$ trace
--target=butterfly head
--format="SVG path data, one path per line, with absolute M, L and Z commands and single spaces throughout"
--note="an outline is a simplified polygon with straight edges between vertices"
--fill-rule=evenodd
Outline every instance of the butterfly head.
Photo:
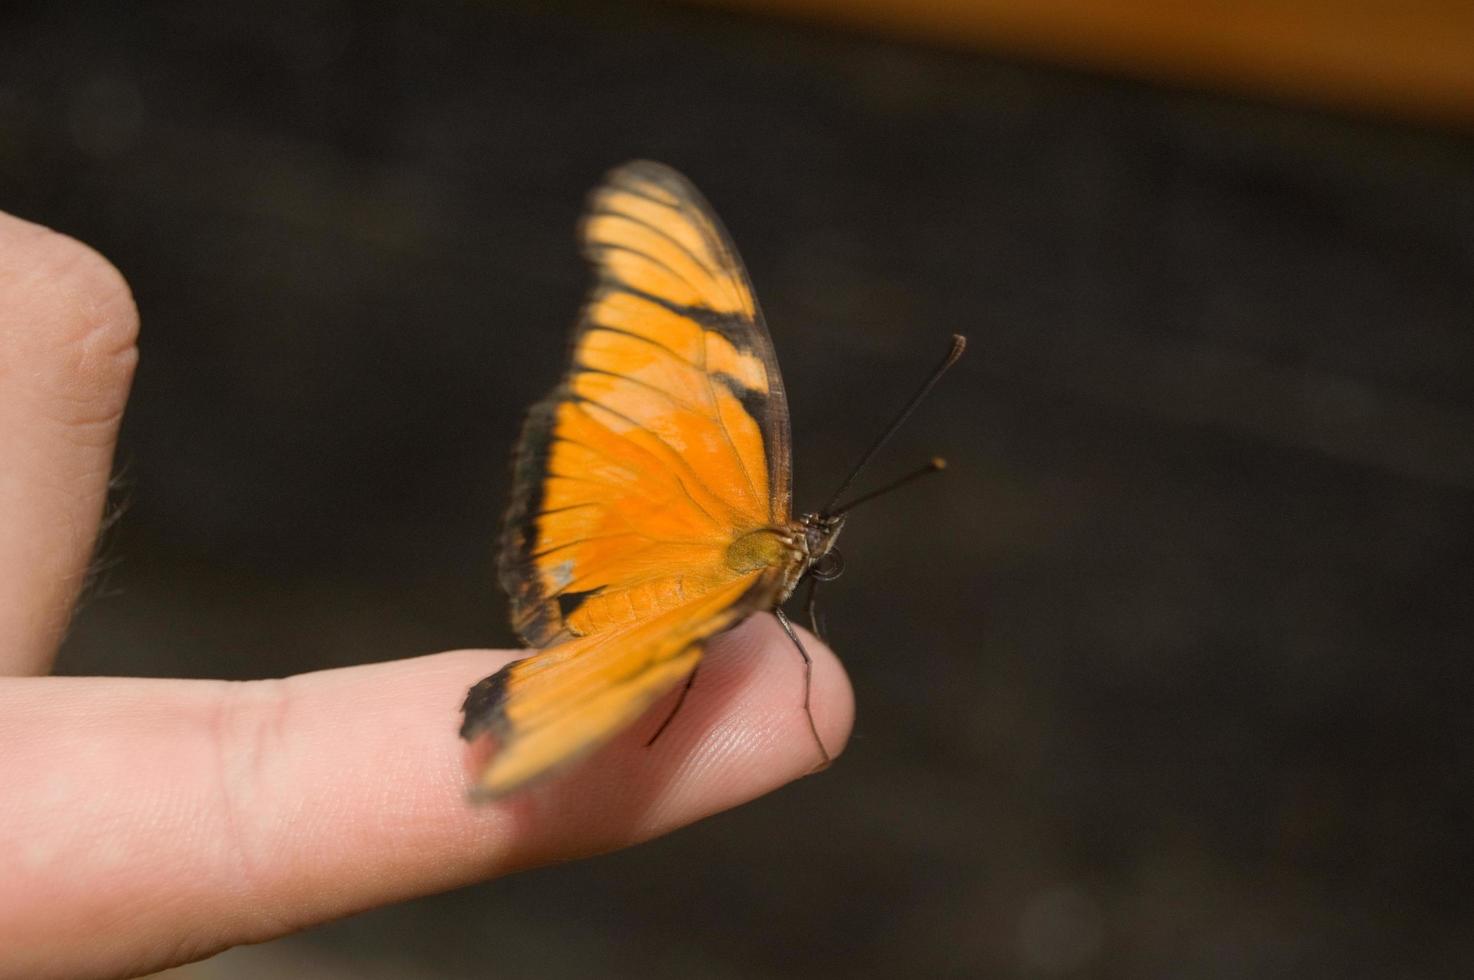
M 844 564 L 841 554 L 835 547 L 835 542 L 844 526 L 847 517 L 843 514 L 831 514 L 810 513 L 802 516 L 800 520 L 807 547 L 807 559 L 805 573 L 820 581 L 829 581 L 839 577 L 843 570 Z

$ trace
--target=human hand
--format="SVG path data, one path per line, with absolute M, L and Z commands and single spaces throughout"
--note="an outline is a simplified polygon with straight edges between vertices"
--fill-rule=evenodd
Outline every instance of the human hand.
M 238 943 L 258 942 L 354 912 L 539 865 L 626 847 L 753 798 L 809 772 L 818 760 L 803 712 L 801 662 L 771 615 L 760 615 L 714 641 L 680 717 L 652 748 L 643 745 L 669 704 L 566 773 L 492 805 L 469 806 L 457 708 L 469 686 L 519 654 L 515 651 L 463 651 L 255 682 L 41 677 L 50 667 L 89 561 L 104 502 L 116 435 L 135 363 L 137 318 L 127 287 L 115 269 L 85 245 L 0 213 L 0 919 L 0 976 L 29 978 L 133 975 L 204 957 Z M 814 719 L 832 754 L 847 740 L 854 710 L 848 681 L 833 654 L 812 638 Z

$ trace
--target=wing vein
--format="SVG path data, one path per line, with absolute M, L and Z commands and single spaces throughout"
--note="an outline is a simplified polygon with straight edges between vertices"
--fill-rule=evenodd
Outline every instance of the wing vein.
M 595 243 L 593 247 L 595 251 L 619 251 L 642 258 L 668 273 L 673 277 L 687 286 L 699 295 L 705 293 L 697 283 L 693 283 L 687 276 L 660 259 L 640 249 L 627 245 L 600 241 Z M 612 275 L 608 275 L 610 279 L 617 282 L 623 282 Z M 700 266 L 705 267 L 704 263 L 697 262 Z
M 591 535 L 573 540 L 542 550 L 533 553 L 530 557 L 534 560 L 540 559 L 564 550 L 594 541 L 598 541 L 629 537 L 635 537 L 655 543 L 674 543 L 652 537 L 637 531 L 627 531 L 604 534 Z
M 684 471 L 690 474 L 694 482 L 698 484 L 715 499 L 722 500 L 722 496 L 715 491 L 685 457 L 684 453 L 673 446 L 658 433 L 652 430 L 637 420 L 595 399 L 580 397 L 579 401 L 593 405 L 629 423 L 633 428 L 646 433 L 672 453 Z M 761 503 L 744 464 L 736 450 L 724 425 L 718 425 L 737 458 L 738 464 L 753 491 L 753 499 Z M 678 483 L 682 483 L 682 476 L 675 474 Z M 619 436 L 610 429 L 612 435 Z
M 671 475 L 675 485 L 690 502 L 715 525 L 720 526 L 722 522 L 693 496 L 680 475 L 672 471 Z M 622 464 L 600 448 L 566 437 L 559 437 L 560 441 L 580 447 L 593 454 L 605 459 L 616 466 L 624 468 Z M 613 484 L 581 477 L 572 477 L 554 473 L 550 469 L 549 474 L 558 476 L 563 479 L 570 479 L 602 486 L 616 488 Z M 715 495 L 709 486 L 703 482 L 702 486 L 709 493 Z M 692 473 L 700 482 L 699 474 Z M 603 506 L 595 502 L 590 506 Z
M 708 367 L 708 350 L 703 336 L 703 343 L 701 349 L 701 370 L 712 406 L 715 421 L 739 466 L 748 484 L 753 500 L 761 505 L 765 503 L 757 490 L 755 481 L 746 461 L 737 447 L 729 429 L 721 415 L 717 402 L 717 397 L 712 376 Z
M 669 356 L 681 364 L 693 370 L 701 370 L 701 364 L 690 360 L 668 346 L 650 337 L 596 321 L 592 321 L 595 329 L 630 338 L 648 345 Z M 704 330 L 697 321 L 692 320 L 699 330 Z
M 591 367 L 580 362 L 581 371 L 585 373 L 602 375 L 627 381 L 662 397 L 677 408 L 697 414 L 706 419 L 715 420 L 713 415 L 707 413 L 707 409 L 679 398 L 672 393 L 656 385 L 626 373 Z
M 694 252 L 685 244 L 665 230 L 631 213 L 607 209 L 596 209 L 590 215 L 622 219 L 644 228 L 671 244 L 704 271 L 711 271 L 711 263 Z M 702 239 L 712 250 L 715 257 L 722 258 L 721 252 L 703 231 Z M 730 272 L 725 263 L 718 261 L 716 271 L 730 279 Z M 696 285 L 681 275 L 681 278 L 689 285 Z M 669 210 L 669 205 L 659 205 Z

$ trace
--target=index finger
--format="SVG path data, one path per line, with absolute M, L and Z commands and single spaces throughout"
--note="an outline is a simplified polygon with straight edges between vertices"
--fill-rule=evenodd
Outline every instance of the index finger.
M 510 658 L 506 653 L 464 651 L 258 683 L 35 677 L 0 681 L 0 781 L 8 790 L 0 805 L 0 946 L 18 975 L 75 977 L 152 970 L 368 908 L 552 861 L 598 853 L 638 842 L 761 795 L 812 770 L 819 758 L 802 709 L 802 669 L 798 656 L 771 616 L 761 615 L 714 641 L 684 709 L 653 747 L 644 744 L 669 705 L 661 705 L 608 746 L 551 780 L 484 807 L 469 806 L 457 706 L 471 684 Z M 814 662 L 813 714 L 831 753 L 843 746 L 852 720 L 851 689 L 833 653 L 809 640 Z

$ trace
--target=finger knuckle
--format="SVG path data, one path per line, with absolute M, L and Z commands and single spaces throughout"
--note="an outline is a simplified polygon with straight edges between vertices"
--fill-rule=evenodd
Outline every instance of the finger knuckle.
M 272 864 L 271 829 L 264 815 L 278 813 L 281 805 L 272 775 L 276 771 L 272 761 L 280 755 L 282 734 L 290 708 L 287 686 L 278 680 L 227 683 L 215 707 L 212 728 L 216 751 L 218 780 L 217 803 L 224 847 L 222 874 L 228 878 L 227 888 L 242 896 L 237 908 L 252 910 L 253 921 L 232 924 L 232 932 L 255 936 L 275 935 L 286 928 L 275 913 L 269 869 Z

